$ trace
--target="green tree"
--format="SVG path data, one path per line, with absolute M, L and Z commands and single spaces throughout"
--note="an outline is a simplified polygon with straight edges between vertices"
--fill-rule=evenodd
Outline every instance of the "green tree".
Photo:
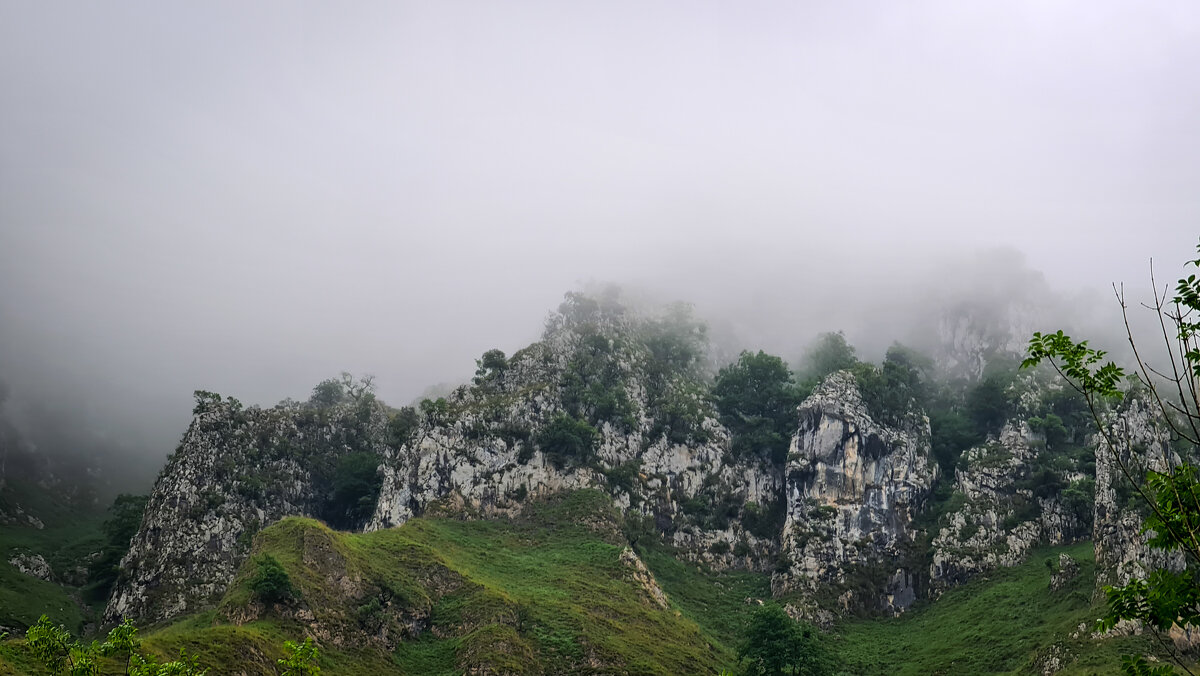
M 1106 352 L 1090 347 L 1087 341 L 1076 341 L 1062 332 L 1033 334 L 1022 366 L 1027 368 L 1047 363 L 1082 397 L 1101 440 L 1099 453 L 1106 453 L 1148 509 L 1145 524 L 1149 547 L 1183 553 L 1189 565 L 1183 570 L 1156 569 L 1127 585 L 1105 587 L 1109 608 L 1099 627 L 1105 631 L 1123 620 L 1136 620 L 1152 630 L 1183 670 L 1192 673 L 1170 643 L 1161 637 L 1174 625 L 1200 627 L 1200 581 L 1195 570 L 1200 561 L 1200 482 L 1197 469 L 1189 457 L 1176 464 L 1170 457 L 1164 471 L 1149 471 L 1143 481 L 1138 467 L 1150 465 L 1146 458 L 1123 457 L 1122 448 L 1139 453 L 1129 440 L 1120 436 L 1122 427 L 1108 424 L 1108 413 L 1128 395 L 1122 388 L 1128 376 L 1125 369 L 1106 358 Z M 1200 279 L 1193 273 L 1177 282 L 1173 296 L 1154 287 L 1154 303 L 1149 307 L 1156 313 L 1166 351 L 1157 368 L 1152 367 L 1132 335 L 1123 291 L 1116 291 L 1125 319 L 1126 334 L 1137 366 L 1132 376 L 1170 431 L 1173 447 L 1194 450 L 1200 443 Z M 1122 672 L 1132 675 L 1175 673 L 1171 665 L 1151 665 L 1141 656 L 1123 657 Z M 1200 269 L 1200 258 L 1187 265 Z
M 826 676 L 833 673 L 833 661 L 824 646 L 817 630 L 810 626 L 793 620 L 780 606 L 772 603 L 757 609 L 751 615 L 743 642 L 738 651 L 738 657 L 744 676 Z
M 260 554 L 254 561 L 256 569 L 248 584 L 249 589 L 255 597 L 267 604 L 282 602 L 293 597 L 295 592 L 287 572 L 279 561 L 273 556 L 269 554 Z
M 839 331 L 821 334 L 805 353 L 800 362 L 799 377 L 805 383 L 810 381 L 814 384 L 834 371 L 850 369 L 859 362 L 855 354 L 855 349 L 848 344 L 843 333 Z
M 420 424 L 420 416 L 412 406 L 401 408 L 389 417 L 388 426 L 388 444 L 397 449 L 412 441 Z
M 722 422 L 732 433 L 732 453 L 740 456 L 755 455 L 779 464 L 785 461 L 792 434 L 797 423 L 796 408 L 802 399 L 792 380 L 792 374 L 781 358 L 760 351 L 755 353 L 743 350 L 737 362 L 720 368 L 713 387 L 713 396 Z
M 144 495 L 119 494 L 109 509 L 109 516 L 104 522 L 101 528 L 105 541 L 98 558 L 89 565 L 89 580 L 92 586 L 88 596 L 98 599 L 106 599 L 120 572 L 120 562 L 129 549 L 131 540 L 136 534 L 140 526 L 148 497 Z
M 587 421 L 579 419 L 567 413 L 559 413 L 539 431 L 535 438 L 535 442 L 550 462 L 560 469 L 567 466 L 587 464 L 591 459 L 598 437 L 597 431 Z
M 332 491 L 328 511 L 329 520 L 337 527 L 357 528 L 368 518 L 374 509 L 382 482 L 382 478 L 378 471 L 381 460 L 377 454 L 367 451 L 360 451 L 346 454 L 340 457 L 334 470 Z
M 477 385 L 490 381 L 498 377 L 507 369 L 508 365 L 505 353 L 498 349 L 493 349 L 485 352 L 480 359 L 476 360 L 477 369 L 473 381 Z
M 1008 385 L 1007 378 L 1000 375 L 993 374 L 984 377 L 978 384 L 969 391 L 967 398 L 967 409 L 972 420 L 978 429 L 985 434 L 997 434 L 1011 413 L 1011 405 L 1006 390 Z

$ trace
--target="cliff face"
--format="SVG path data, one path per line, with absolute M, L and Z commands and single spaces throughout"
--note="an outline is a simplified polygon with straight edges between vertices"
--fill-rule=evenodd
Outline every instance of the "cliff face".
M 1144 578 L 1147 570 L 1164 567 L 1180 570 L 1185 560 L 1180 553 L 1169 554 L 1146 547 L 1150 535 L 1142 533 L 1144 504 L 1130 485 L 1117 460 L 1135 477 L 1141 480 L 1147 471 L 1166 471 L 1180 461 L 1170 449 L 1168 430 L 1160 418 L 1141 398 L 1133 397 L 1122 410 L 1116 412 L 1106 432 L 1115 445 L 1114 450 L 1099 436 L 1092 441 L 1096 447 L 1096 491 L 1093 538 L 1095 545 L 1097 588 L 1107 585 L 1123 585 L 1136 578 Z
M 880 425 L 871 418 L 851 374 L 844 372 L 832 374 L 799 408 L 799 425 L 792 442 L 787 467 L 787 514 L 782 540 L 782 552 L 789 565 L 774 576 L 772 585 L 776 595 L 798 590 L 810 593 L 833 586 L 846 586 L 839 602 L 844 606 L 864 606 L 899 611 L 916 599 L 907 549 L 913 542 L 912 522 L 937 477 L 937 468 L 929 458 L 930 439 L 929 424 L 924 416 L 912 415 L 899 428 Z M 873 570 L 874 589 L 853 589 L 847 574 L 856 570 Z
M 690 557 L 719 565 L 768 566 L 778 529 L 748 528 L 738 517 L 748 504 L 765 508 L 778 502 L 781 473 L 754 461 L 736 461 L 728 454 L 729 432 L 716 420 L 716 412 L 687 378 L 664 370 L 646 325 L 620 313 L 596 311 L 553 319 L 543 340 L 513 355 L 503 367 L 477 377 L 475 387 L 461 388 L 446 399 L 445 413 L 426 415 L 409 442 L 384 456 L 382 489 L 368 531 L 392 527 L 443 503 L 482 515 L 509 514 L 531 498 L 578 488 L 603 488 L 632 518 L 639 518 L 687 552 Z M 562 456 L 542 432 L 565 416 L 583 419 L 595 428 L 595 445 L 587 458 Z
M 851 372 L 832 373 L 798 408 L 788 456 L 784 464 L 733 453 L 729 431 L 720 423 L 698 363 L 702 332 L 677 315 L 640 316 L 595 299 L 572 297 L 549 321 L 542 339 L 510 357 L 485 353 L 474 381 L 404 417 L 369 398 L 328 406 L 286 404 L 262 410 L 203 393 L 183 442 L 161 473 L 105 615 L 111 622 L 127 615 L 151 623 L 215 605 L 249 553 L 254 532 L 290 515 L 329 519 L 334 467 L 350 453 L 379 459 L 380 490 L 365 516 L 366 531 L 383 531 L 426 513 L 444 511 L 475 517 L 512 517 L 536 498 L 583 488 L 601 489 L 621 509 L 626 538 L 659 537 L 688 560 L 773 573 L 772 591 L 806 615 L 828 618 L 828 612 L 900 612 L 911 603 L 994 567 L 1016 565 L 1037 545 L 1066 543 L 1087 535 L 1086 520 L 1062 501 L 1063 483 L 1083 479 L 1076 464 L 1050 472 L 1051 484 L 1036 481 L 1046 442 L 1025 423 L 1046 398 L 1030 389 L 1000 434 L 966 453 L 952 477 L 940 477 L 932 457 L 930 420 L 918 411 L 876 419 Z M 1098 568 L 1111 571 L 1145 556 L 1139 520 L 1122 514 L 1113 470 L 1098 453 L 1095 514 Z M 1133 407 L 1123 417 L 1130 450 L 1161 441 L 1143 410 Z
M 386 418 L 379 405 L 345 406 L 322 410 L 283 406 L 270 409 L 244 408 L 237 402 L 208 395 L 200 397 L 192 423 L 156 483 L 139 530 L 122 565 L 123 570 L 105 612 L 106 622 L 132 616 L 143 622 L 154 622 L 212 606 L 218 601 L 248 552 L 254 532 L 288 515 L 320 516 L 328 491 L 329 471 L 340 455 L 359 450 L 382 452 Z
M 997 439 L 964 452 L 964 467 L 955 470 L 953 506 L 934 538 L 930 578 L 935 589 L 944 589 L 990 569 L 1018 565 L 1037 546 L 1066 544 L 1087 535 L 1086 524 L 1058 500 L 1057 490 L 1049 494 L 1030 485 L 1040 441 L 1023 420 L 1013 420 L 1005 425 Z

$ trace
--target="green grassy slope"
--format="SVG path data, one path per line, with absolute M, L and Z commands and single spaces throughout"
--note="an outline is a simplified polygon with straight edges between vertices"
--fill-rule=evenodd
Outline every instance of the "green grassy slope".
M 844 660 L 848 674 L 934 675 L 939 674 L 1020 674 L 1041 673 L 1034 664 L 1055 649 L 1065 654 L 1063 674 L 1115 674 L 1120 654 L 1156 652 L 1149 639 L 1134 637 L 1096 641 L 1085 636 L 1103 611 L 1092 604 L 1094 556 L 1091 542 L 1039 552 L 1016 568 L 995 571 L 898 618 L 847 622 L 839 627 L 831 644 Z M 1065 551 L 1080 563 L 1080 574 L 1068 588 L 1053 592 L 1048 589 L 1050 574 L 1045 565 L 1046 558 L 1057 562 L 1058 554 Z M 1090 629 L 1081 638 L 1070 638 L 1082 622 Z
M 297 611 L 313 613 L 320 632 L 328 634 L 326 668 L 332 673 L 365 673 L 371 670 L 408 674 L 459 674 L 470 669 L 491 669 L 507 673 L 712 674 L 731 663 L 732 652 L 715 638 L 723 631 L 701 628 L 693 613 L 655 605 L 634 578 L 634 569 L 620 558 L 624 546 L 611 504 L 601 493 L 582 491 L 534 506 L 510 521 L 464 521 L 442 518 L 417 518 L 399 528 L 367 534 L 337 533 L 310 519 L 286 519 L 256 536 L 255 552 L 274 555 L 288 571 L 303 600 L 303 605 L 262 614 L 246 587 L 255 565 L 247 564 L 217 611 L 150 633 L 146 645 L 166 656 L 183 646 L 214 667 L 213 673 L 269 673 L 284 637 L 299 638 L 313 621 L 298 622 Z M 402 631 L 397 618 L 428 617 L 429 629 L 389 654 L 361 636 Z M 254 620 L 238 627 L 224 623 L 227 619 Z
M 0 626 L 22 629 L 32 624 L 44 613 L 75 632 L 79 632 L 95 610 L 81 605 L 82 589 L 40 580 L 20 573 L 9 561 L 16 553 L 41 554 L 58 575 L 85 561 L 89 554 L 99 549 L 103 542 L 100 526 L 105 517 L 102 510 L 80 509 L 54 497 L 51 491 L 12 482 L 0 494 L 0 506 L 18 505 L 42 521 L 45 527 L 40 529 L 27 523 L 0 526 Z

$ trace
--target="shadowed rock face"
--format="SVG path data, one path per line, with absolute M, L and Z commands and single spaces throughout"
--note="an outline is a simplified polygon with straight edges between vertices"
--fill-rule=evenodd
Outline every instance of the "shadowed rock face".
M 916 597 L 911 593 L 910 570 L 906 570 L 905 547 L 912 542 L 911 522 L 925 500 L 937 475 L 936 465 L 931 462 L 929 422 L 924 416 L 912 415 L 898 428 L 879 425 L 871 418 L 852 375 L 846 372 L 833 373 L 799 408 L 799 426 L 793 437 L 786 470 L 787 512 L 781 550 L 790 562 L 788 569 L 775 575 L 772 584 L 776 595 L 796 591 L 813 591 L 828 584 L 844 582 L 847 569 L 854 567 L 882 568 L 891 578 L 879 580 L 877 598 L 845 602 L 902 609 Z

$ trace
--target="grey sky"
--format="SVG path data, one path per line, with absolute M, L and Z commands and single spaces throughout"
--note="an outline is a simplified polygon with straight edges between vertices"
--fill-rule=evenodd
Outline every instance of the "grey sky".
M 404 403 L 428 386 L 469 372 L 472 358 L 491 346 L 511 350 L 532 339 L 563 292 L 591 280 L 628 282 L 715 308 L 738 308 L 744 324 L 776 336 L 837 328 L 873 295 L 901 299 L 921 280 L 956 288 L 941 264 L 982 249 L 1013 249 L 1064 293 L 1142 277 L 1152 255 L 1173 276 L 1200 234 L 1200 9 L 1195 2 L 458 3 L 164 2 L 49 3 L 3 0 L 0 11 L 0 374 L 25 391 L 70 389 L 96 418 L 134 421 L 150 444 L 168 450 L 188 416 L 191 389 L 208 388 L 262 403 L 305 394 L 315 381 L 344 369 L 377 374 L 383 398 Z

